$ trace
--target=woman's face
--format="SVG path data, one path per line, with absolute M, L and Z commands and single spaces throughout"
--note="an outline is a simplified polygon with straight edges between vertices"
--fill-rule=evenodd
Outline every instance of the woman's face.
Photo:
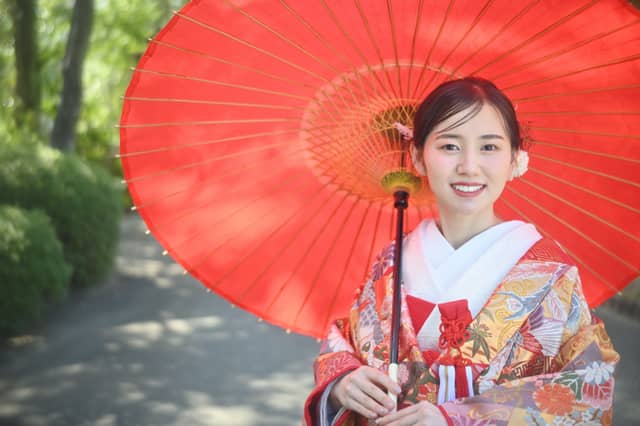
M 469 110 L 463 111 L 438 124 L 427 137 L 422 151 L 418 156 L 425 166 L 430 186 L 435 196 L 441 214 L 458 215 L 478 215 L 479 219 L 494 219 L 494 204 L 502 192 L 506 183 L 510 178 L 513 165 L 512 149 L 500 115 L 490 104 L 484 104 L 479 112 L 473 117 L 455 128 L 449 128 L 468 114 Z

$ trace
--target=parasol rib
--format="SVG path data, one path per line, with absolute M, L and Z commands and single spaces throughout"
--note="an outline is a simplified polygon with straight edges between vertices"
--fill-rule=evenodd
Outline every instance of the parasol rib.
M 316 233 L 310 244 L 304 252 L 301 260 L 299 260 L 294 269 L 294 271 L 289 271 L 289 278 L 281 285 L 265 311 L 265 313 L 269 311 L 277 299 L 295 271 L 297 270 L 309 254 L 312 248 L 323 233 L 325 228 L 339 209 L 349 196 L 349 194 L 345 193 L 339 203 L 329 215 L 326 215 L 326 219 Z M 303 230 L 312 222 L 308 220 L 301 229 L 301 232 L 296 233 L 288 242 L 288 244 L 281 244 L 281 250 L 277 252 L 270 262 L 258 273 L 256 278 L 244 290 L 240 297 L 241 299 L 245 298 L 248 293 L 252 291 L 254 287 L 263 276 L 275 263 L 290 246 L 294 242 L 303 234 Z M 338 194 L 338 190 L 329 195 L 328 199 Z M 322 204 L 326 206 L 326 202 Z
M 594 65 L 564 73 L 553 76 L 546 77 L 541 79 L 524 82 L 506 87 L 502 90 L 511 90 L 518 88 L 527 87 L 562 78 L 576 75 L 584 72 L 596 70 L 601 68 L 605 68 L 629 62 L 632 62 L 640 59 L 640 54 L 628 56 L 627 57 L 619 58 L 600 64 Z
M 482 46 L 478 49 L 473 52 L 464 60 L 459 65 L 454 68 L 453 73 L 456 73 L 470 61 L 479 53 L 483 51 L 490 45 L 510 27 L 516 23 L 520 19 L 530 11 L 540 0 L 534 0 L 528 4 L 522 9 L 503 26 Z
M 146 69 L 134 68 L 134 72 L 158 75 L 163 77 L 184 80 L 232 88 L 274 95 L 300 100 L 307 102 L 311 101 L 310 97 L 296 95 L 286 92 L 281 92 L 252 86 L 229 83 L 221 81 L 195 77 L 178 74 Z
M 419 88 L 420 88 L 424 74 L 425 70 L 428 69 L 427 64 L 429 64 L 431 60 L 431 56 L 441 36 L 450 13 L 456 0 L 449 0 L 448 6 L 442 21 L 439 28 L 436 36 L 431 44 L 429 51 L 426 57 L 420 74 L 415 86 L 415 92 L 418 93 L 424 94 L 424 91 L 420 92 Z
M 597 34 L 591 37 L 546 55 L 517 66 L 509 68 L 503 72 L 495 75 L 492 78 L 497 80 L 505 76 L 512 75 L 518 71 L 523 70 L 533 65 L 538 65 L 567 53 L 569 53 L 579 48 L 629 28 L 634 26 L 640 24 L 640 19 L 632 22 L 611 30 Z
M 556 160 L 549 157 L 533 153 L 530 153 L 530 156 L 543 159 L 549 161 L 568 167 L 583 171 L 592 174 L 604 177 L 639 188 L 640 188 L 640 183 L 635 182 L 631 181 L 608 174 L 596 171 L 592 169 L 587 168 L 574 165 L 574 164 L 563 161 Z
M 165 226 L 170 225 L 177 221 L 187 217 L 201 209 L 219 201 L 215 199 L 211 199 L 197 205 L 192 205 L 188 208 L 180 211 L 178 215 L 169 218 L 166 221 L 158 223 L 154 223 L 154 230 L 157 230 Z M 264 182 L 280 173 L 279 169 L 274 171 L 267 175 L 261 175 L 260 177 L 250 181 L 243 186 L 237 186 L 233 188 L 234 192 L 238 192 L 248 187 Z M 141 206 L 136 206 L 138 211 L 139 210 L 150 207 L 158 203 L 171 197 L 188 191 L 182 189 L 162 198 L 154 200 Z M 251 167 L 239 168 L 237 172 L 239 174 L 245 173 L 247 169 L 255 167 L 255 164 Z M 268 195 L 262 194 L 252 200 L 251 202 L 259 200 L 267 196 Z M 223 175 L 212 176 L 216 179 L 227 177 L 233 174 L 229 173 L 228 172 L 227 176 Z M 198 182 L 201 184 L 206 184 L 211 177 L 207 175 L 207 178 Z M 280 193 L 281 189 L 271 192 L 271 194 L 275 194 Z M 287 186 L 282 186 L 282 188 L 287 188 Z M 299 184 L 304 181 L 298 181 Z M 294 178 L 292 181 L 297 182 Z M 296 176 L 294 173 L 292 177 Z
M 347 32 L 345 30 L 343 26 L 337 18 L 336 14 L 334 13 L 328 5 L 325 0 L 320 0 L 320 2 L 338 29 L 341 33 L 346 39 L 359 57 L 366 68 L 369 72 L 369 74 L 373 76 L 378 83 L 381 89 L 384 89 L 385 85 L 380 79 L 378 75 L 372 71 L 371 65 L 369 63 L 366 57 L 354 42 Z
M 588 236 L 574 226 L 559 217 L 552 212 L 534 201 L 530 198 L 525 196 L 512 188 L 507 188 L 513 193 L 541 211 L 554 219 L 574 232 L 585 240 L 605 253 L 611 258 L 617 261 L 631 270 L 640 275 L 640 267 L 632 264 L 621 258 L 615 253 L 610 250 Z
M 240 107 L 264 109 L 279 109 L 297 111 L 304 111 L 304 107 L 299 107 L 283 105 L 234 102 L 203 100 L 182 98 L 156 97 L 125 97 L 122 99 L 126 101 L 145 102 L 179 103 L 202 105 L 224 106 L 235 107 Z
M 213 120 L 191 121 L 165 122 L 152 123 L 119 125 L 118 128 L 149 128 L 166 127 L 183 126 L 187 127 L 192 126 L 207 126 L 225 124 L 250 124 L 273 123 L 297 122 L 297 118 L 270 118 L 266 119 L 246 119 L 224 120 Z
M 341 294 L 348 269 L 349 269 L 352 257 L 355 251 L 356 245 L 364 227 L 365 219 L 369 212 L 373 204 L 374 203 L 370 201 L 367 205 L 363 213 L 363 215 L 359 223 L 357 231 L 354 238 L 352 239 L 352 243 L 348 251 L 348 254 L 341 272 L 336 291 L 333 292 L 331 300 L 328 305 L 331 308 L 327 310 L 327 314 L 323 322 L 323 328 L 327 329 L 332 316 L 338 294 Z M 298 318 L 302 308 L 302 306 L 296 315 L 294 323 L 297 323 Z
M 295 48 L 302 53 L 316 62 L 324 66 L 335 75 L 339 74 L 339 71 L 332 67 L 327 63 L 314 56 L 305 48 L 282 34 L 246 12 L 227 0 L 225 0 L 226 3 L 241 14 L 269 32 Z M 335 92 L 342 96 L 342 92 L 336 89 Z M 357 98 L 354 93 L 350 92 L 353 99 Z M 267 51 L 259 50 L 263 53 Z
M 338 240 L 344 230 L 348 220 L 354 212 L 357 205 L 358 200 L 356 198 L 338 227 L 338 229 L 329 245 L 329 250 L 325 250 L 324 256 L 323 256 L 318 269 L 310 285 L 304 298 L 301 302 L 292 324 L 296 324 L 297 320 L 302 309 L 306 304 L 314 289 L 318 282 L 318 277 L 324 268 L 329 257 L 335 249 Z M 283 282 L 265 311 L 267 313 L 270 311 L 275 303 L 280 297 L 285 288 L 289 285 L 291 279 L 296 273 L 306 259 L 310 254 L 313 248 L 317 243 L 319 239 L 326 231 L 320 231 L 315 236 L 308 248 L 305 251 L 302 257 L 297 263 L 287 279 Z M 343 202 L 347 200 L 350 194 L 345 194 L 343 199 L 336 209 L 324 224 L 323 229 L 327 229 L 330 221 L 334 215 L 341 207 Z
M 523 111 L 519 113 L 520 116 L 537 115 L 544 115 L 559 116 L 566 115 L 570 116 L 575 115 L 594 115 L 598 116 L 617 115 L 640 115 L 640 111 Z
M 268 132 L 263 132 L 243 135 L 189 143 L 185 143 L 180 145 L 169 145 L 158 148 L 139 151 L 129 151 L 123 154 L 116 155 L 117 158 L 126 158 L 159 153 L 164 153 L 169 151 L 204 146 L 215 145 L 220 143 L 250 139 L 262 137 L 284 135 L 300 132 L 298 128 L 294 129 Z
M 380 202 L 379 207 L 378 214 L 376 218 L 375 226 L 373 229 L 374 234 L 370 244 L 368 253 L 367 258 L 366 256 L 367 261 L 364 266 L 365 268 L 361 281 L 365 282 L 369 273 L 370 265 L 373 265 L 374 257 L 374 252 L 375 246 L 377 239 L 377 235 L 380 228 L 380 222 L 384 206 Z
M 219 219 L 219 220 L 207 223 L 207 229 L 214 229 L 219 225 L 223 224 L 227 220 L 244 211 L 254 204 L 261 200 L 268 199 L 270 195 L 279 194 L 279 193 L 298 189 L 304 186 L 306 182 L 298 181 L 297 184 L 287 185 L 281 185 L 278 190 L 272 191 L 268 194 L 262 194 L 255 197 Z M 202 230 L 198 230 L 187 236 L 183 241 L 174 243 L 174 249 L 196 241 L 198 237 L 204 237 Z M 178 217 L 174 218 L 170 221 L 172 223 L 179 219 L 183 219 L 191 214 L 196 213 L 201 209 L 209 206 L 218 201 L 214 199 L 202 204 L 196 208 L 191 209 Z M 168 221 L 153 227 L 157 230 L 160 226 L 169 225 Z M 296 180 L 292 178 L 292 182 L 296 182 Z M 293 174 L 291 178 L 296 177 Z
M 205 184 L 212 180 L 217 179 L 226 178 L 235 175 L 243 175 L 249 170 L 254 169 L 260 165 L 260 162 L 255 162 L 253 163 L 244 163 L 239 166 L 234 168 L 226 173 L 223 173 L 216 175 L 211 174 L 202 179 L 198 183 Z M 139 210 L 153 206 L 172 197 L 188 192 L 189 189 L 193 189 L 189 184 L 183 188 L 175 191 L 169 194 L 165 194 L 161 197 L 152 199 L 140 204 L 136 204 L 136 210 Z M 276 168 L 275 170 L 270 170 L 270 173 L 260 173 L 260 177 L 250 182 L 249 186 L 275 174 L 279 172 Z M 234 188 L 243 188 L 242 186 Z
M 228 270 L 213 283 L 209 284 L 212 289 L 216 289 L 222 281 L 224 281 L 227 277 L 235 272 L 251 255 L 257 251 L 278 232 L 282 229 L 304 209 L 320 196 L 322 194 L 326 191 L 316 191 L 314 196 L 309 199 L 290 215 L 283 220 L 270 234 L 263 239 L 259 245 L 252 247 L 252 250 L 247 251 L 244 256 L 235 263 L 234 267 Z M 216 251 L 224 246 L 226 244 L 223 244 L 210 251 L 198 262 L 196 267 L 200 265 L 210 257 Z M 322 205 L 333 195 L 329 192 L 327 197 L 324 201 L 320 203 Z M 311 222 L 309 221 L 304 226 Z
M 236 271 L 250 256 L 256 252 L 279 231 L 284 228 L 287 224 L 297 216 L 301 210 L 305 208 L 322 194 L 325 192 L 321 191 L 314 191 L 314 195 L 303 204 L 298 210 L 294 210 L 292 214 L 285 218 L 267 237 L 262 240 L 260 244 L 255 246 L 249 251 L 239 260 L 236 263 L 233 268 L 229 269 L 227 272 L 217 279 L 215 283 L 212 283 L 213 288 L 215 288 L 230 275 Z M 325 200 L 324 200 L 319 204 L 324 205 L 328 201 L 332 194 L 330 193 Z M 213 252 L 213 251 L 206 256 L 209 257 Z M 328 182 L 327 186 L 331 184 L 333 182 Z M 304 226 L 309 225 L 308 221 Z M 206 258 L 202 260 L 203 262 Z
M 486 13 L 492 4 L 494 0 L 488 0 L 483 6 L 479 13 L 475 17 L 471 24 L 463 35 L 458 41 L 448 52 L 444 59 L 440 63 L 440 67 L 444 66 L 453 54 L 466 39 L 474 28 L 475 28 L 482 18 Z M 429 88 L 433 82 L 437 74 L 432 73 L 431 77 L 425 86 L 425 90 Z M 422 96 L 424 96 L 426 92 L 422 91 Z
M 593 88 L 582 90 L 566 92 L 560 92 L 528 97 L 512 98 L 513 103 L 517 103 L 531 102 L 561 97 L 567 97 L 585 94 L 590 94 L 614 91 L 622 90 L 623 91 L 640 88 L 640 83 L 636 84 L 632 84 L 615 86 L 607 86 L 599 88 Z
M 407 92 L 405 96 L 409 98 L 412 85 L 411 84 L 413 66 L 414 66 L 415 53 L 416 49 L 417 37 L 419 31 L 421 20 L 423 5 L 423 0 L 418 0 L 418 6 L 412 39 L 411 47 L 410 60 L 407 81 Z
M 587 189 L 583 186 L 577 185 L 568 181 L 564 179 L 559 178 L 552 174 L 544 172 L 537 168 L 530 168 L 530 170 L 549 178 L 589 194 L 601 199 L 602 200 L 616 205 L 637 214 L 640 214 L 640 210 L 626 204 L 605 196 L 602 194 Z
M 597 152 L 592 150 L 577 148 L 565 145 L 545 142 L 535 139 L 531 141 L 537 146 L 545 146 L 574 152 L 578 152 L 605 158 L 608 158 L 621 161 L 633 163 L 640 163 L 640 159 L 636 159 L 623 156 L 619 155 Z
M 387 0 L 387 13 L 391 35 L 394 54 L 396 69 L 397 80 L 398 90 L 401 97 L 403 92 L 402 87 L 402 81 L 401 76 L 399 72 L 400 68 L 399 63 L 398 44 L 397 43 L 396 30 L 394 24 L 393 9 L 391 4 L 391 0 Z
M 317 79 L 321 81 L 328 82 L 326 78 L 303 67 L 255 45 L 209 25 L 196 19 L 180 13 L 175 15 L 185 20 L 200 26 L 215 33 L 234 41 L 246 47 L 248 47 L 254 50 L 280 62 Z
M 532 36 L 524 40 L 512 48 L 497 56 L 490 61 L 487 62 L 482 66 L 469 73 L 470 75 L 478 75 L 482 70 L 503 60 L 510 55 L 521 50 L 522 48 L 559 27 L 568 21 L 574 18 L 587 10 L 596 4 L 601 0 L 593 0 L 588 3 L 568 14 L 562 17 L 552 24 L 543 29 Z
M 134 178 L 124 179 L 127 184 L 137 182 L 151 178 L 165 175 L 180 171 L 213 163 L 222 160 L 239 157 L 247 154 L 274 149 L 280 147 L 285 147 L 291 144 L 284 142 L 286 143 L 278 143 L 264 146 L 236 153 L 230 154 L 208 159 L 200 162 L 191 163 L 177 167 L 167 169 L 157 172 L 145 175 L 138 176 Z
M 388 72 L 388 68 L 384 65 L 385 63 L 382 55 L 378 45 L 375 40 L 374 36 L 372 33 L 371 28 L 364 12 L 361 5 L 360 0 L 355 0 L 355 4 L 361 19 L 370 41 L 376 52 L 378 59 L 383 70 L 388 83 L 388 88 L 391 92 L 392 96 L 397 98 L 398 95 L 394 89 L 391 77 Z
M 251 67 L 235 62 L 227 60 L 196 50 L 186 48 L 169 43 L 153 39 L 151 43 L 178 51 L 210 60 L 215 62 L 222 63 L 229 66 L 251 72 L 251 73 L 267 77 L 277 81 L 285 82 L 288 84 L 296 85 L 301 87 L 313 89 L 313 86 L 297 80 L 284 78 L 275 74 L 264 72 L 263 70 Z
M 541 192 L 555 199 L 568 206 L 572 207 L 587 216 L 599 222 L 620 233 L 636 242 L 640 243 L 640 237 L 635 236 L 628 231 L 624 230 L 617 226 L 572 203 L 568 202 L 565 198 L 561 197 L 554 193 L 548 190 L 544 189 L 540 186 L 523 177 L 519 179 L 524 183 L 525 183 L 535 188 Z
M 330 51 L 346 65 L 353 69 L 357 69 L 356 65 L 349 61 L 348 56 L 344 55 L 339 49 L 337 49 L 312 26 L 308 21 L 303 18 L 283 0 L 279 0 L 282 5 L 286 9 L 312 34 Z M 367 79 L 363 79 L 360 73 L 356 72 L 357 79 L 360 84 L 360 93 L 365 94 L 365 98 L 370 99 L 371 92 L 367 92 L 363 84 L 364 82 L 374 94 L 377 94 L 375 86 Z
M 628 134 L 622 133 L 600 132 L 588 131 L 584 131 L 576 129 L 556 128 L 533 126 L 529 126 L 530 129 L 536 129 L 534 130 L 553 132 L 566 133 L 586 135 L 595 136 L 601 136 L 618 138 L 631 139 L 640 139 L 640 135 Z

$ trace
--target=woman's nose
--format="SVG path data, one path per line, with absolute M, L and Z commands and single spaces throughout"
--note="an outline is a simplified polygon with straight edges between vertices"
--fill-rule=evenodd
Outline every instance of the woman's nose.
M 465 175 L 475 175 L 478 171 L 478 159 L 476 153 L 470 150 L 465 150 L 467 151 L 463 151 L 460 157 L 460 160 L 457 166 L 457 173 Z

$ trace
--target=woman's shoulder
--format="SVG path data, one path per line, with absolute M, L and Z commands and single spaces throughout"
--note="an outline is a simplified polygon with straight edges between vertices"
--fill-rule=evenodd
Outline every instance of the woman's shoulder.
M 562 246 L 556 241 L 547 237 L 542 237 L 524 254 L 521 260 L 526 260 L 543 261 L 563 263 L 571 265 L 575 263 Z

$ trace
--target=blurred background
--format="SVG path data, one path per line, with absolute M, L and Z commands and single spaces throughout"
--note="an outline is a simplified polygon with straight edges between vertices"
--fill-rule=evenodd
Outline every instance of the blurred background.
M 119 119 L 122 98 L 135 64 L 147 45 L 147 38 L 156 33 L 184 1 L 178 0 L 0 0 L 0 425 L 298 425 L 305 397 L 313 385 L 312 364 L 318 345 L 314 339 L 293 335 L 259 321 L 209 293 L 166 257 L 135 214 L 129 213 L 130 201 L 122 184 L 120 162 L 114 157 L 118 150 L 118 132 L 113 126 Z M 633 397 L 640 392 L 640 341 L 640 286 L 637 281 L 598 310 L 622 358 L 616 388 L 615 425 L 640 424 L 640 414 L 632 411 Z

